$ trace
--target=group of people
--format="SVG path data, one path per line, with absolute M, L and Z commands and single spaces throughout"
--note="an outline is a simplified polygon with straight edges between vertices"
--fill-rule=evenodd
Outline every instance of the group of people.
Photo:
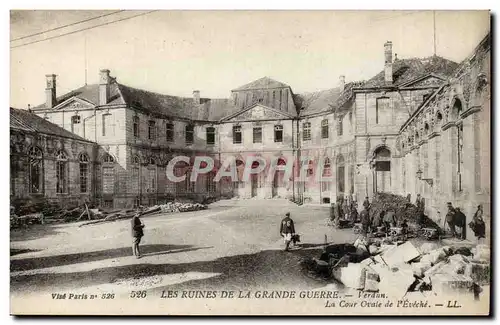
M 341 220 L 345 220 L 349 221 L 353 223 L 357 221 L 359 217 L 358 212 L 356 206 L 356 202 L 351 198 L 344 199 L 343 197 L 339 197 L 336 204 L 332 203 L 330 207 L 330 218 L 334 223 L 337 228 Z
M 446 222 L 452 235 L 457 238 L 464 240 L 466 239 L 466 217 L 459 207 L 453 207 L 452 203 L 448 201 L 447 206 L 448 210 L 446 216 Z M 483 210 L 482 205 L 478 205 L 475 213 L 472 220 L 468 225 L 472 230 L 474 234 L 478 241 L 482 238 L 485 238 L 485 223 L 483 219 Z

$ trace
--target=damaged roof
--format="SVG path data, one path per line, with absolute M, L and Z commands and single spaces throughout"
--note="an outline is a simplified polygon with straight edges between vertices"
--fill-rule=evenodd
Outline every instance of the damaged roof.
M 433 56 L 426 58 L 420 58 L 398 59 L 393 62 L 393 82 L 390 86 L 398 86 L 419 78 L 429 74 L 433 74 L 447 77 L 452 76 L 453 72 L 457 69 L 458 63 L 449 60 L 439 56 Z M 363 88 L 367 88 L 386 87 L 384 70 L 383 70 L 367 81 L 363 86 Z
M 45 119 L 34 114 L 27 110 L 17 109 L 10 107 L 10 129 L 15 130 L 38 133 L 62 137 L 75 139 L 80 141 L 91 142 L 79 136 L 52 123 Z

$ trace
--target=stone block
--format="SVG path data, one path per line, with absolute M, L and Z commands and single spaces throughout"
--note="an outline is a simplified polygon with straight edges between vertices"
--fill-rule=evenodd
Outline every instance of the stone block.
M 384 260 L 389 267 L 397 266 L 402 264 L 407 263 L 415 259 L 420 256 L 420 253 L 411 242 L 408 241 L 403 244 L 384 252 L 382 256 Z
M 430 279 L 432 286 L 432 291 L 436 293 L 437 295 L 442 294 L 470 294 L 472 289 L 473 283 L 472 278 L 463 274 L 445 274 L 439 273 L 431 276 Z

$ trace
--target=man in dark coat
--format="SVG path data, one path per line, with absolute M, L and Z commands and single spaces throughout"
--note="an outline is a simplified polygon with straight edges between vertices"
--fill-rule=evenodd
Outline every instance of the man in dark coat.
M 451 203 L 452 202 L 448 202 L 447 204 L 448 208 L 448 211 L 446 215 L 446 221 L 449 227 L 451 232 L 454 237 L 456 236 L 455 223 L 454 224 L 455 218 L 455 212 L 456 212 Z
M 363 208 L 367 210 L 369 209 L 370 205 L 369 199 L 370 198 L 366 197 L 363 203 Z
M 131 225 L 133 241 L 133 255 L 137 257 L 135 258 L 140 258 L 141 256 L 139 246 L 141 240 L 144 235 L 143 228 L 144 228 L 144 224 L 140 221 L 140 216 L 143 212 L 139 209 L 132 219 L 131 221 Z
M 461 212 L 460 208 L 457 207 L 456 209 L 454 221 L 455 226 L 459 227 L 460 229 L 459 235 L 460 239 L 465 240 L 466 238 L 466 217 L 463 212 Z
M 282 219 L 280 226 L 280 234 L 283 238 L 285 243 L 285 251 L 289 251 L 289 246 L 293 236 L 295 235 L 294 221 L 290 218 L 290 214 L 291 213 L 287 212 L 285 218 Z
M 369 210 L 365 209 L 363 209 L 360 214 L 361 224 L 362 222 L 363 234 L 365 235 L 370 231 L 371 221 L 369 214 Z

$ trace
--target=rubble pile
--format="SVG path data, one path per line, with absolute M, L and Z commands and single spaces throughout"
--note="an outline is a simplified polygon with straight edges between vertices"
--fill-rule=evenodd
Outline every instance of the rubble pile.
M 334 245 L 327 246 L 319 259 L 312 259 L 302 265 L 309 273 L 320 272 L 323 277 L 327 274 L 348 288 L 370 292 L 380 292 L 397 299 L 404 297 L 408 292 L 433 293 L 476 294 L 481 285 L 487 285 L 490 280 L 490 251 L 487 246 L 479 245 L 472 250 L 465 247 L 454 248 L 447 246 L 441 247 L 436 243 L 424 243 L 418 248 L 409 241 L 401 241 L 393 242 L 388 238 L 383 239 L 359 237 L 353 245 L 348 244 Z
M 172 213 L 185 212 L 203 210 L 207 209 L 207 206 L 203 204 L 197 203 L 189 203 L 173 202 L 169 202 L 167 203 L 159 206 L 162 212 Z
M 378 193 L 374 198 L 370 206 L 370 217 L 373 218 L 378 215 L 383 211 L 387 211 L 392 208 L 395 212 L 395 216 L 398 226 L 405 218 L 409 224 L 418 224 L 421 218 L 421 214 L 416 206 L 413 204 L 405 197 L 398 195 L 386 193 Z M 422 220 L 422 227 L 431 228 L 439 229 L 440 227 L 432 220 L 425 215 Z

